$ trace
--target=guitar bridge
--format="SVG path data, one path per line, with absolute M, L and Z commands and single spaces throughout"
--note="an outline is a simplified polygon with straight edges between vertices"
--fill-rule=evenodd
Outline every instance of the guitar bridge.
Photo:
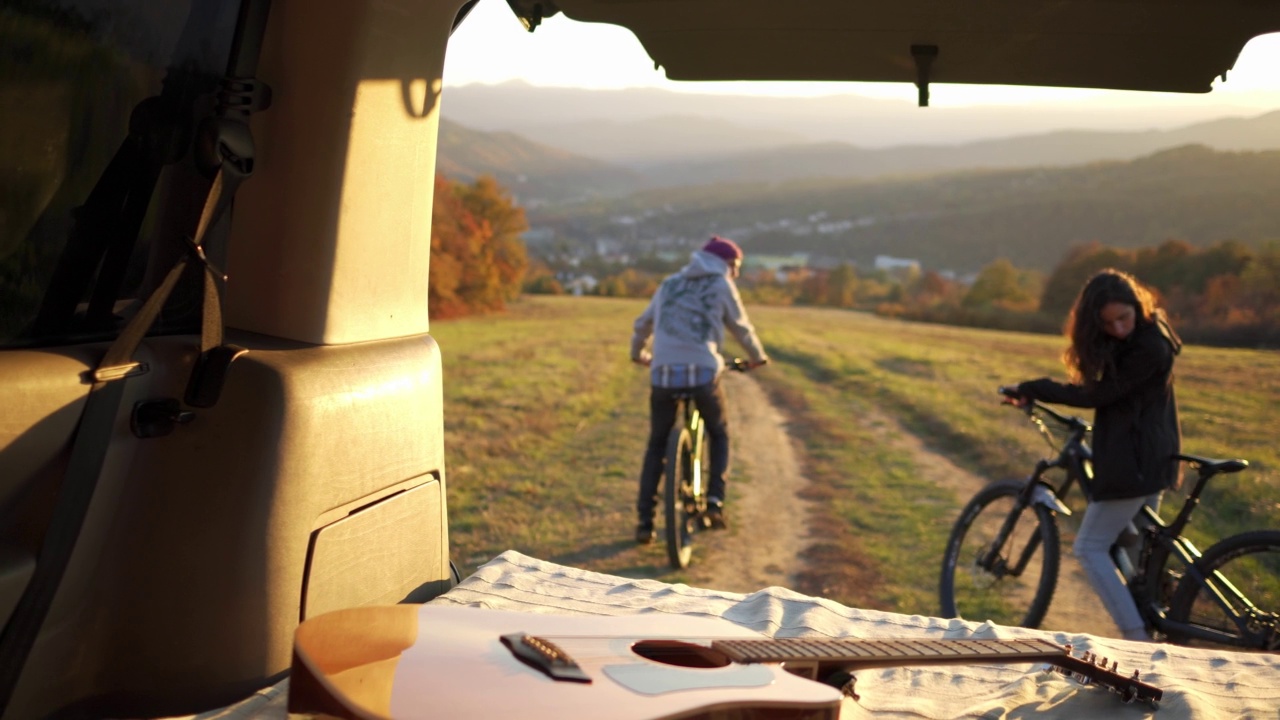
M 555 644 L 547 640 L 523 633 L 513 633 L 500 636 L 502 642 L 517 659 L 556 680 L 572 682 L 591 683 L 591 679 L 570 656 Z

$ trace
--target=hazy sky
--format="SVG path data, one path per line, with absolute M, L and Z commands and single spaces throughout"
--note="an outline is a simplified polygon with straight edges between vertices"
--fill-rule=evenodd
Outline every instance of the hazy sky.
M 543 22 L 533 34 L 526 31 L 503 0 L 481 0 L 449 42 L 444 78 L 445 84 L 496 83 L 519 78 L 535 85 L 599 88 L 656 87 L 683 92 L 786 95 L 854 94 L 883 98 L 915 99 L 915 85 L 904 83 L 783 83 L 749 82 L 718 83 L 669 81 L 653 64 L 632 32 L 613 25 L 575 22 L 559 14 Z M 999 104 L 1058 103 L 1062 102 L 1116 105 L 1143 105 L 1166 104 L 1173 106 L 1208 103 L 1263 110 L 1280 108 L 1280 33 L 1256 38 L 1244 50 L 1225 83 L 1219 80 L 1210 94 L 1141 93 L 1094 90 L 936 84 L 931 87 L 931 105 L 936 107 Z

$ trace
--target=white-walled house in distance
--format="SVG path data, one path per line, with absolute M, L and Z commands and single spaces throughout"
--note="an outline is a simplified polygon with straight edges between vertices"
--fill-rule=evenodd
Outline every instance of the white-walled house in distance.
M 592 276 L 588 274 L 575 277 L 564 283 L 565 290 L 571 294 L 576 296 L 580 296 L 593 293 L 598 285 L 598 281 Z
M 921 271 L 921 265 L 919 261 L 914 259 L 900 258 L 884 255 L 877 255 L 874 261 L 874 269 L 889 272 L 898 272 L 903 271 L 917 273 Z
M 763 270 L 773 272 L 775 281 L 786 282 L 808 275 L 809 253 L 793 253 L 789 255 L 764 255 L 747 252 L 743 261 L 743 272 L 751 272 Z

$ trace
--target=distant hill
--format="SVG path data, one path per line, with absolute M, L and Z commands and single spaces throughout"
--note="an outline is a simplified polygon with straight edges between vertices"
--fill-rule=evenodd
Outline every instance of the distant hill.
M 810 178 L 869 177 L 933 173 L 969 169 L 1077 165 L 1096 161 L 1133 159 L 1164 149 L 1197 143 L 1217 150 L 1261 150 L 1280 149 L 1280 110 L 1250 118 L 1225 118 L 1175 129 L 1132 132 L 1064 131 L 952 145 L 922 145 L 869 149 L 831 142 L 776 148 L 722 159 L 692 162 L 680 162 L 644 169 L 650 183 L 661 186 L 733 181 L 762 181 Z
M 586 121 L 560 126 L 528 126 L 538 137 L 506 132 L 481 132 L 444 119 L 441 124 L 440 169 L 463 180 L 485 172 L 496 176 L 526 202 L 576 202 L 586 198 L 618 196 L 645 188 L 737 182 L 772 182 L 811 178 L 864 178 L 922 175 L 963 170 L 1078 165 L 1098 161 L 1132 159 L 1173 147 L 1195 143 L 1219 150 L 1280 149 L 1280 110 L 1249 118 L 1225 118 L 1174 129 L 1127 132 L 1065 131 L 951 145 L 921 145 L 866 149 L 837 142 L 801 143 L 785 133 L 744 128 L 725 121 L 702 118 L 657 117 L 626 122 Z
M 440 120 L 437 170 L 456 180 L 471 181 L 484 174 L 493 176 L 514 194 L 522 205 L 536 205 L 543 202 L 569 201 L 598 196 L 614 196 L 628 193 L 645 186 L 645 179 L 634 171 L 537 143 L 512 133 L 476 131 L 446 120 Z
M 666 163 L 680 164 L 691 158 L 703 159 L 724 158 L 798 144 L 805 141 L 805 137 L 797 133 L 755 128 L 717 118 L 670 115 L 624 121 L 601 119 L 544 125 L 532 124 L 520 128 L 519 134 L 552 146 L 569 149 L 574 153 L 596 158 L 642 170 Z
M 612 161 L 622 161 L 619 155 L 586 152 L 583 148 L 551 141 L 553 137 L 572 137 L 561 126 L 579 126 L 589 123 L 622 127 L 657 118 L 698 118 L 721 121 L 761 135 L 782 134 L 796 139 L 788 144 L 836 142 L 863 148 L 883 148 L 907 145 L 949 145 L 1074 129 L 1105 132 L 1132 132 L 1173 129 L 1225 117 L 1255 116 L 1269 108 L 1232 106 L 1213 94 L 1178 97 L 1135 96 L 1122 105 L 1083 101 L 1010 105 L 916 107 L 916 88 L 903 83 L 900 99 L 884 99 L 839 92 L 840 85 L 832 84 L 832 94 L 813 97 L 776 97 L 698 93 L 699 83 L 683 83 L 688 92 L 643 88 L 604 90 L 536 86 L 514 81 L 493 85 L 474 84 L 446 87 L 442 109 L 443 117 L 477 130 L 514 132 L 574 152 Z M 655 135 L 647 147 L 660 151 L 665 145 L 661 137 Z M 618 147 L 632 157 L 637 147 Z M 1238 149 L 1267 149 L 1247 145 Z
M 1002 256 L 1023 267 L 1050 271 L 1069 246 L 1095 240 L 1116 247 L 1142 247 L 1177 238 L 1202 246 L 1230 238 L 1252 244 L 1280 236 L 1280 151 L 1224 152 L 1194 145 L 1166 150 L 1134 160 L 1058 168 L 970 171 L 925 177 L 884 180 L 848 179 L 811 179 L 780 182 L 729 183 L 649 191 L 610 201 L 531 213 L 531 223 L 591 246 L 603 239 L 623 243 L 630 252 L 690 246 L 714 231 L 739 240 L 749 252 L 782 253 L 804 251 L 869 267 L 877 254 L 920 259 L 927 268 L 971 272 Z

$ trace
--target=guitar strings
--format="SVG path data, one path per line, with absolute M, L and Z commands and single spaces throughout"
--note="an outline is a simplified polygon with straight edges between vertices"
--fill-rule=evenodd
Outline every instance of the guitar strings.
M 619 657 L 618 651 L 600 651 L 600 642 L 627 642 L 632 653 L 652 659 L 687 657 L 701 653 L 724 653 L 711 647 L 712 642 L 732 642 L 761 647 L 763 654 L 785 655 L 790 659 L 805 659 L 790 651 L 800 644 L 832 655 L 850 655 L 849 662 L 872 659 L 931 659 L 964 658 L 968 661 L 987 659 L 1005 659 L 1027 657 L 1026 662 L 1031 663 L 1057 656 L 1069 656 L 1069 651 L 1051 643 L 1035 641 L 1035 647 L 1028 647 L 1027 641 L 1012 641 L 988 639 L 922 639 L 808 638 L 702 637 L 695 639 L 673 637 L 654 637 L 634 638 L 604 635 L 537 636 L 556 644 L 576 662 L 605 660 Z M 952 655 L 938 650 L 963 645 L 968 652 Z M 643 654 L 635 651 L 630 646 L 642 642 L 647 644 Z M 868 654 L 852 655 L 848 651 L 856 647 Z M 570 648 L 575 645 L 578 651 L 573 653 Z M 668 642 L 680 644 L 663 645 Z

